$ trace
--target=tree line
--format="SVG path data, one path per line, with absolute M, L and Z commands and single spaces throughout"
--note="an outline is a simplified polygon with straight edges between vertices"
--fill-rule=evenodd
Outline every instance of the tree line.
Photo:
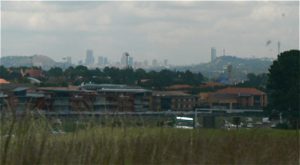
M 186 84 L 197 87 L 204 82 L 209 80 L 201 74 L 203 73 L 194 73 L 188 70 L 186 71 L 180 71 L 170 70 L 166 69 L 158 71 L 147 71 L 143 69 L 136 69 L 129 68 L 125 69 L 121 69 L 113 67 L 106 67 L 102 69 L 97 68 L 93 69 L 89 69 L 85 66 L 80 65 L 72 68 L 72 66 L 64 70 L 58 67 L 54 67 L 48 70 L 44 70 L 40 67 L 30 67 L 32 69 L 42 70 L 43 76 L 37 78 L 42 81 L 41 86 L 58 86 L 79 85 L 82 83 L 109 83 L 118 84 L 137 85 L 148 88 L 162 89 L 168 86 L 176 84 Z M 26 74 L 25 76 L 21 74 L 21 70 L 29 69 L 29 67 L 16 67 L 5 68 L 4 66 L 0 66 L 0 77 L 13 82 L 18 83 L 25 83 L 29 81 L 26 78 Z M 236 86 L 243 87 L 253 87 L 265 90 L 267 85 L 268 75 L 267 73 L 257 74 L 249 73 L 245 81 L 237 84 Z
M 148 88 L 154 88 L 161 89 L 168 86 L 175 84 L 187 84 L 193 86 L 197 86 L 207 80 L 201 73 L 194 73 L 188 70 L 186 71 L 182 71 L 168 70 L 166 69 L 158 71 L 148 71 L 148 72 L 143 69 L 135 69 L 137 70 L 131 68 L 121 69 L 113 67 L 106 67 L 102 69 L 97 68 L 93 69 L 90 69 L 85 66 L 80 65 L 72 68 L 72 66 L 64 70 L 62 68 L 56 67 L 52 68 L 47 71 L 43 71 L 43 76 L 37 78 L 42 81 L 41 85 L 46 86 L 56 86 L 79 85 L 82 83 L 109 83 L 118 84 L 137 85 Z M 1 77 L 8 80 L 15 82 L 25 82 L 24 75 L 21 74 L 21 69 L 25 70 L 29 68 L 25 67 L 19 67 L 5 68 L 4 66 L 0 66 Z M 41 70 L 41 68 L 35 67 L 35 69 Z

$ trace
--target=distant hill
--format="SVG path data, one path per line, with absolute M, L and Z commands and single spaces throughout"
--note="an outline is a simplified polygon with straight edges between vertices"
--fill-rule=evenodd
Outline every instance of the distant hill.
M 267 73 L 269 68 L 273 61 L 272 59 L 262 58 L 241 58 L 233 56 L 222 56 L 218 57 L 213 61 L 212 62 L 195 65 L 186 66 L 180 67 L 176 67 L 175 69 L 180 71 L 181 70 L 189 70 L 193 72 L 201 72 L 205 76 L 211 78 L 217 78 L 223 75 L 227 75 L 228 71 L 227 68 L 230 64 L 232 67 L 232 77 L 236 79 L 242 80 L 245 79 L 247 74 L 250 73 L 260 74 L 261 73 Z
M 56 62 L 52 59 L 47 56 L 41 55 L 34 55 L 32 56 L 9 56 L 1 57 L 0 61 L 0 65 L 2 65 L 6 67 L 16 67 L 25 66 L 30 67 L 35 66 L 39 66 L 45 69 L 48 69 L 55 66 L 59 66 L 60 64 Z

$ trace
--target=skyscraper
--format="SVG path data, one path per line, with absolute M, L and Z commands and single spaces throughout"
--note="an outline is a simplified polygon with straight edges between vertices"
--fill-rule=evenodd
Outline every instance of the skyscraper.
M 164 61 L 164 66 L 167 66 L 168 64 L 168 60 L 166 58 Z
M 86 51 L 86 55 L 85 64 L 88 65 L 93 65 L 94 63 L 94 59 L 95 61 L 93 54 L 93 50 L 88 50 Z
M 105 65 L 104 64 L 104 57 L 100 56 L 98 58 L 98 63 L 97 64 L 101 66 Z
M 212 62 L 216 59 L 217 55 L 216 50 L 213 46 L 211 49 L 211 62 Z
M 126 52 L 122 54 L 121 61 L 121 65 L 122 67 L 126 67 L 127 68 L 128 67 L 129 57 L 129 53 Z
M 66 59 L 66 61 L 68 64 L 72 64 L 72 58 L 68 56 Z
M 132 67 L 134 63 L 133 61 L 133 57 L 129 57 L 128 60 L 128 66 Z
M 109 64 L 108 59 L 107 57 L 104 57 L 104 65 L 108 65 Z
M 155 59 L 153 59 L 152 62 L 152 67 L 157 67 L 158 65 L 158 61 Z
M 144 60 L 143 65 L 145 66 L 143 67 L 148 67 L 148 60 Z

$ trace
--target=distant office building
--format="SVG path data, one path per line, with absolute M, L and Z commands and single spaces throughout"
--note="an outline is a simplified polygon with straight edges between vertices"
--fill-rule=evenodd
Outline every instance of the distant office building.
M 152 60 L 152 65 L 153 67 L 157 67 L 158 65 L 158 61 L 155 59 Z
M 168 60 L 166 58 L 164 61 L 164 66 L 167 66 L 168 64 Z
M 67 63 L 70 64 L 72 63 L 72 58 L 71 57 L 67 57 L 66 60 Z
M 63 63 L 58 67 L 62 67 L 60 68 L 65 69 L 71 66 L 72 64 L 72 58 L 68 56 L 69 57 L 65 57 L 61 58 L 64 60 Z
M 93 65 L 95 60 L 93 54 L 93 50 L 87 50 L 86 53 L 86 57 L 85 64 L 88 65 Z
M 121 60 L 120 63 L 121 61 L 121 66 L 124 67 L 128 67 L 129 65 L 129 53 L 126 52 L 122 54 Z
M 108 65 L 109 64 L 108 59 L 107 57 L 104 57 L 104 65 Z
M 141 62 L 136 61 L 135 63 L 134 61 L 134 67 L 137 68 L 142 68 L 143 67 L 143 63 Z
M 148 67 L 148 60 L 144 60 L 143 65 L 144 67 Z
M 79 60 L 78 63 L 78 65 L 83 65 L 83 61 L 81 60 Z
M 233 68 L 231 64 L 227 66 L 228 78 L 229 83 L 231 83 L 232 79 L 232 72 Z
M 213 46 L 211 49 L 211 62 L 215 60 L 217 56 L 216 50 Z
M 129 57 L 128 60 L 128 66 L 132 67 L 134 63 L 133 62 L 133 57 Z
M 104 64 L 104 57 L 100 56 L 98 58 L 98 63 L 97 64 L 101 66 L 105 65 Z

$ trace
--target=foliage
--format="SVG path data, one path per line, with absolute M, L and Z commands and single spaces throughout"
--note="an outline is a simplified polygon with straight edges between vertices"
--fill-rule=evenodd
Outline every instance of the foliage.
M 300 50 L 291 50 L 281 53 L 278 57 L 278 59 L 274 61 L 269 70 L 269 78 L 267 86 L 270 96 L 269 102 L 270 106 L 269 108 L 283 114 L 283 116 L 287 118 L 294 127 L 300 124 L 299 120 L 299 116 L 300 84 Z
M 248 80 L 242 83 L 238 84 L 237 85 L 237 86 L 246 87 L 253 87 L 261 89 L 265 89 L 268 79 L 268 74 L 264 73 L 260 74 L 249 73 L 248 75 L 247 73 L 247 78 Z
M 17 120 L 2 119 L 0 136 L 1 135 L 0 143 L 1 155 L 0 159 L 2 165 L 9 164 L 297 164 L 298 160 L 298 148 L 297 144 L 298 138 L 297 132 L 293 131 L 269 130 L 233 130 L 229 131 L 221 130 L 190 130 L 167 128 L 125 127 L 107 127 L 91 126 L 81 130 L 64 134 L 54 134 L 50 131 L 52 127 L 49 120 L 42 118 L 38 118 L 24 117 Z
M 0 72 L 1 78 L 8 79 L 9 77 L 9 73 L 7 69 L 3 66 L 0 66 Z
M 102 70 L 98 68 L 93 69 L 89 69 L 85 66 L 80 65 L 75 67 L 70 67 L 64 70 L 58 67 L 52 68 L 46 72 L 46 78 L 41 85 L 44 86 L 55 86 L 55 83 L 59 84 L 70 85 L 79 85 L 82 83 L 99 83 L 97 84 L 106 83 L 124 84 L 131 85 L 139 85 L 146 88 L 162 89 L 168 86 L 175 84 L 187 84 L 197 86 L 205 80 L 204 76 L 200 73 L 193 73 L 189 71 L 182 72 L 169 70 L 165 69 L 160 71 L 153 71 L 147 72 L 143 69 L 137 69 L 135 70 L 131 68 L 121 69 L 113 67 L 106 67 Z M 3 72 L 3 77 L 10 79 L 13 77 L 23 77 L 20 75 L 13 75 L 19 73 L 21 68 L 16 68 L 16 72 L 9 73 L 5 67 L 1 66 L 0 69 L 1 75 Z
M 58 67 L 53 67 L 55 68 L 50 68 L 52 69 L 48 70 L 47 75 L 48 73 L 48 76 L 52 77 L 56 77 L 63 76 L 63 70 L 62 69 Z

